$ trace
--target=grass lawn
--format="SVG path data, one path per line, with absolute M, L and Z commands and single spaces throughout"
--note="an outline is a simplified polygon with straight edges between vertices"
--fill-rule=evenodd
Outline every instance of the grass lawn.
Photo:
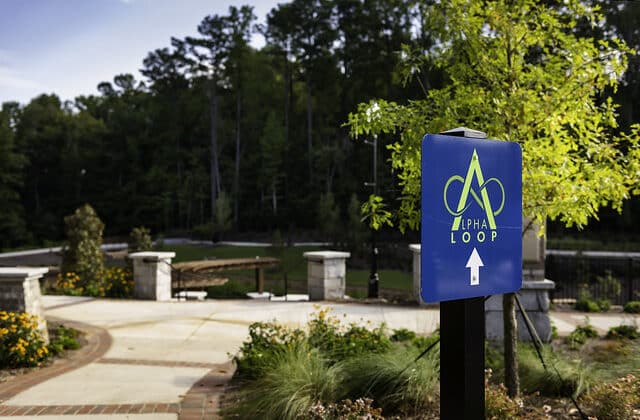
M 214 259 L 268 257 L 276 257 L 282 261 L 280 267 L 272 269 L 265 270 L 265 289 L 280 295 L 284 292 L 284 273 L 287 273 L 289 293 L 306 293 L 307 267 L 307 261 L 303 256 L 303 252 L 323 250 L 319 247 L 287 247 L 283 248 L 263 247 L 176 245 L 163 245 L 158 251 L 172 251 L 177 254 L 172 262 L 194 261 L 206 259 Z M 226 285 L 209 288 L 209 297 L 240 297 L 251 291 L 255 291 L 255 275 L 254 270 L 235 270 L 219 273 L 221 277 L 226 277 L 230 280 Z M 410 271 L 390 270 L 382 269 L 378 271 L 380 282 L 379 286 L 381 291 L 405 292 L 410 295 L 412 287 L 412 275 Z M 369 269 L 351 269 L 347 260 L 346 286 L 348 294 L 353 297 L 365 297 L 369 275 Z

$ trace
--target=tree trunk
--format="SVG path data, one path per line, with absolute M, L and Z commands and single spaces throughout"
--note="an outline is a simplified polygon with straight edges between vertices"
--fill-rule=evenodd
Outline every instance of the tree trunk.
M 274 216 L 277 215 L 277 198 L 276 183 L 275 178 L 272 182 L 272 208 Z
M 513 293 L 503 294 L 503 314 L 504 336 L 504 356 L 505 378 L 505 385 L 509 396 L 512 397 L 519 395 L 519 381 L 517 355 L 517 342 L 518 336 L 515 309 L 515 296 Z
M 220 192 L 219 166 L 218 162 L 217 137 L 218 103 L 216 80 L 211 78 L 208 82 L 208 88 L 210 119 L 210 174 L 211 183 L 210 187 L 211 195 L 211 222 L 215 224 L 216 208 L 216 203 L 219 190 Z
M 289 124 L 290 102 L 290 91 L 291 87 L 290 78 L 289 64 L 288 57 L 288 49 L 285 53 L 284 73 L 285 79 L 285 89 L 284 118 L 285 131 L 284 133 L 285 147 L 289 146 L 288 145 L 289 137 Z
M 237 229 L 238 223 L 239 199 L 239 181 L 240 171 L 241 139 L 240 127 L 241 123 L 241 96 L 239 92 L 236 96 L 236 142 L 235 161 L 234 184 L 234 224 Z
M 312 108 L 311 93 L 310 78 L 307 70 L 306 75 L 306 88 L 307 116 L 307 131 L 308 153 L 309 184 L 312 184 L 313 178 L 313 170 L 312 147 Z

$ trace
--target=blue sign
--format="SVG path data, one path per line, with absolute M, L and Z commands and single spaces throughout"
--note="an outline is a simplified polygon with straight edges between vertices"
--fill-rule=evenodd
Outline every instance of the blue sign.
M 424 302 L 436 302 L 514 292 L 521 288 L 522 278 L 522 152 L 518 143 L 430 134 L 424 137 L 422 144 L 421 263 L 421 297 Z

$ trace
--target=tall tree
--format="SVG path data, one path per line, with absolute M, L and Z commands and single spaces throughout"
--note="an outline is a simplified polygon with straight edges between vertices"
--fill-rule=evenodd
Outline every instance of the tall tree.
M 314 68 L 330 55 L 336 35 L 332 22 L 332 11 L 331 4 L 325 0 L 295 0 L 291 3 L 290 16 L 292 20 L 290 28 L 292 36 L 291 45 L 293 56 L 302 64 L 306 98 L 307 142 L 309 182 L 313 181 L 313 97 L 312 93 L 314 72 Z
M 220 85 L 224 81 L 224 67 L 229 55 L 229 49 L 231 41 L 228 29 L 229 28 L 227 16 L 211 15 L 204 18 L 198 27 L 200 38 L 187 37 L 185 41 L 192 57 L 189 62 L 193 64 L 193 71 L 196 75 L 205 77 L 207 81 L 206 85 L 209 102 L 210 136 L 210 143 L 211 211 L 211 221 L 216 220 L 216 201 L 221 188 L 221 183 L 219 157 L 218 134 L 219 106 L 219 91 Z
M 18 149 L 15 137 L 15 128 L 18 121 L 20 109 L 18 103 L 14 102 L 2 103 L 0 114 L 0 249 L 15 246 L 26 239 L 26 229 L 22 204 L 20 200 L 20 189 L 23 183 L 22 172 L 26 159 Z
M 245 75 L 246 56 L 249 49 L 249 43 L 253 28 L 252 24 L 256 17 L 253 13 L 253 8 L 249 6 L 243 6 L 239 9 L 231 5 L 227 21 L 230 42 L 229 49 L 228 69 L 231 74 L 230 78 L 233 82 L 236 97 L 235 128 L 235 160 L 233 190 L 234 210 L 234 222 L 237 228 L 239 213 L 238 208 L 239 204 L 240 186 L 241 139 L 243 90 Z
M 427 6 L 437 46 L 431 55 L 407 59 L 408 73 L 421 68 L 415 65 L 428 60 L 446 71 L 450 82 L 445 88 L 427 91 L 424 99 L 403 105 L 381 100 L 362 104 L 350 118 L 353 137 L 371 133 L 398 133 L 397 141 L 392 145 L 392 167 L 398 174 L 403 195 L 397 214 L 401 230 L 418 227 L 420 218 L 420 138 L 424 134 L 463 125 L 482 129 L 491 137 L 520 143 L 523 150 L 523 214 L 542 225 L 548 219 L 558 219 L 568 225 L 584 226 L 606 204 L 620 211 L 623 201 L 638 190 L 640 159 L 640 125 L 632 126 L 629 134 L 619 133 L 616 120 L 616 106 L 608 94 L 617 87 L 625 70 L 629 48 L 619 39 L 595 41 L 591 38 L 578 35 L 572 30 L 579 21 L 595 26 L 601 19 L 597 9 L 576 0 L 566 1 L 560 9 L 532 0 L 497 1 L 454 0 Z M 511 395 L 517 394 L 518 386 L 514 341 L 505 344 L 506 380 Z M 512 294 L 505 297 L 505 333 L 517 338 Z

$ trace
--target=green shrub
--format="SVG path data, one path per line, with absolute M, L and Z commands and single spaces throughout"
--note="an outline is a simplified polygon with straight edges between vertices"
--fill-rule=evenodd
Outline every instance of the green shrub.
M 74 350 L 79 348 L 80 344 L 77 339 L 79 333 L 77 330 L 60 325 L 54 331 L 50 338 L 49 350 L 52 354 L 57 355 L 63 353 L 67 350 Z
M 310 348 L 305 342 L 289 347 L 285 347 L 281 352 L 272 354 L 272 366 L 259 379 L 247 385 L 244 391 L 240 394 L 239 401 L 230 409 L 231 413 L 242 418 L 281 419 L 293 419 L 304 418 L 316 404 L 327 405 L 340 400 L 344 397 L 341 387 L 344 380 L 342 364 L 330 365 L 326 359 L 317 349 Z
M 633 375 L 628 375 L 612 383 L 598 385 L 585 397 L 584 402 L 588 407 L 589 414 L 601 420 L 608 420 L 629 419 L 634 418 L 634 409 L 640 409 L 640 378 Z
M 102 270 L 96 279 L 85 283 L 81 281 L 80 276 L 73 272 L 59 273 L 56 280 L 56 290 L 68 295 L 77 296 L 109 297 L 124 298 L 132 296 L 134 284 L 133 283 L 133 274 L 130 268 L 125 269 L 118 267 L 110 267 Z
M 623 308 L 624 312 L 631 313 L 640 313 L 640 301 L 630 301 L 625 304 Z
M 640 336 L 637 325 L 622 325 L 610 328 L 607 333 L 606 338 L 611 339 L 628 339 L 633 340 L 639 338 Z
M 303 418 L 310 420 L 360 420 L 364 419 L 369 420 L 384 420 L 381 409 L 372 407 L 373 400 L 366 398 L 359 398 L 354 401 L 347 399 L 336 404 L 330 403 L 327 405 L 320 403 L 313 405 Z
M 130 253 L 152 250 L 153 246 L 152 240 L 150 234 L 150 230 L 144 227 L 137 227 L 132 229 L 129 236 L 128 251 Z
M 597 276 L 596 280 L 598 284 L 598 288 L 601 292 L 601 293 L 607 301 L 615 300 L 619 297 L 621 290 L 621 284 L 619 280 L 614 277 L 611 270 L 606 270 L 604 276 Z
M 332 363 L 367 353 L 381 353 L 387 351 L 391 346 L 390 339 L 386 336 L 384 324 L 370 330 L 354 323 L 347 325 L 342 324 L 337 317 L 329 315 L 330 308 L 322 308 L 313 314 L 308 324 L 308 339 L 311 346 L 320 350 Z
M 602 311 L 598 303 L 590 299 L 586 300 L 577 300 L 575 305 L 575 309 L 579 311 L 588 312 L 598 312 Z
M 566 338 L 565 340 L 570 347 L 574 349 L 580 348 L 589 338 L 597 338 L 598 334 L 594 327 L 590 325 L 588 319 L 585 324 L 577 326 Z
M 412 331 L 405 328 L 400 328 L 402 329 L 394 329 L 392 334 L 389 339 L 393 342 L 402 342 L 411 341 L 415 340 L 417 336 L 415 332 Z
M 439 358 L 439 346 L 435 347 L 423 357 L 414 363 L 415 358 L 420 354 L 420 350 L 411 346 L 396 345 L 390 352 L 379 354 L 371 353 L 352 359 L 345 364 L 348 390 L 348 395 L 353 398 L 364 396 L 372 398 L 386 413 L 401 413 L 405 415 L 412 415 L 437 408 L 438 404 Z
M 506 388 L 503 384 L 496 385 L 491 383 L 492 370 L 488 368 L 485 372 L 485 414 L 487 419 L 498 420 L 511 420 L 519 413 L 519 403 L 508 396 Z
M 600 312 L 606 312 L 610 310 L 611 306 L 611 302 L 607 299 L 600 299 L 596 301 L 597 304 Z
M 86 204 L 79 208 L 71 215 L 65 217 L 65 231 L 67 238 L 67 243 L 63 251 L 63 255 L 61 269 L 61 273 L 74 272 L 80 277 L 81 287 L 85 287 L 90 283 L 98 281 L 104 268 L 104 261 L 101 249 L 104 225 L 90 205 Z
M 0 311 L 0 366 L 10 368 L 38 366 L 51 355 L 38 328 L 38 317 L 22 312 L 14 312 Z
M 304 332 L 298 329 L 290 329 L 272 322 L 257 322 L 249 325 L 249 340 L 244 342 L 238 354 L 234 358 L 237 365 L 237 371 L 239 376 L 245 378 L 257 378 L 263 376 L 282 356 L 282 354 L 287 353 L 303 344 L 305 340 L 305 336 Z
M 520 346 L 518 353 L 519 372 L 522 390 L 527 393 L 539 392 L 545 396 L 560 396 L 564 397 L 577 396 L 588 390 L 593 380 L 593 373 L 578 361 L 568 359 L 560 353 L 555 353 L 548 347 L 543 347 L 543 357 L 547 366 L 546 370 L 541 363 L 535 350 L 529 346 Z

